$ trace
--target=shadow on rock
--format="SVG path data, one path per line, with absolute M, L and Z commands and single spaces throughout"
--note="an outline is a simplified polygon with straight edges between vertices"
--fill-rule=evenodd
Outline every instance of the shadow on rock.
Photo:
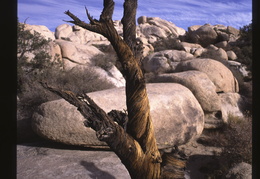
M 69 145 L 53 141 L 52 141 L 45 139 L 41 139 L 41 141 L 26 143 L 21 143 L 20 145 L 26 146 L 37 147 L 42 147 L 52 149 L 68 150 L 83 151 L 112 151 L 106 146 L 96 146 L 90 147 L 92 146 L 87 147 L 74 145 Z
M 189 160 L 187 164 L 187 168 L 186 169 L 189 174 L 190 178 L 191 179 L 206 178 L 210 178 L 214 176 L 214 177 L 221 178 L 222 173 L 220 171 L 220 164 L 218 159 L 216 156 L 204 155 L 193 155 L 189 157 Z
M 88 175 L 93 179 L 100 178 L 112 179 L 116 179 L 116 178 L 107 172 L 100 169 L 92 162 L 81 161 L 80 164 L 85 167 L 85 169 L 91 173 L 91 174 Z

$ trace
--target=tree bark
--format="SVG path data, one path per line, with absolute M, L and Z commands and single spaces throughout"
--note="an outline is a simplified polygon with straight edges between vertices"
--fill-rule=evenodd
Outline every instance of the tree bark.
M 136 36 L 135 30 L 136 26 L 131 26 L 134 24 L 133 19 L 135 19 L 135 12 L 130 14 L 130 8 L 134 11 L 136 11 L 137 1 L 131 1 L 127 0 L 124 5 L 125 9 L 123 20 L 124 30 L 124 41 L 119 35 L 114 27 L 113 22 L 111 18 L 114 4 L 113 0 L 104 0 L 104 8 L 99 21 L 93 20 L 87 11 L 87 14 L 91 24 L 86 24 L 68 11 L 64 12 L 71 17 L 75 21 L 69 21 L 88 30 L 101 34 L 107 38 L 111 43 L 118 56 L 122 66 L 126 81 L 126 97 L 128 113 L 127 133 L 134 138 L 135 144 L 130 147 L 132 151 L 136 151 L 137 155 L 134 161 L 130 161 L 129 158 L 123 160 L 121 155 L 117 152 L 118 148 L 113 149 L 119 157 L 128 170 L 132 178 L 150 178 L 148 179 L 159 178 L 160 174 L 160 168 L 161 158 L 160 153 L 157 147 L 154 131 L 150 115 L 150 111 L 149 102 L 147 94 L 144 76 L 139 64 L 139 60 L 135 58 L 134 49 Z M 130 25 L 128 24 L 127 20 L 131 20 Z M 134 7 L 130 7 L 130 5 L 134 4 Z
M 123 74 L 126 80 L 126 99 L 128 115 L 128 120 L 126 130 L 116 122 L 115 116 L 106 114 L 99 106 L 85 94 L 80 95 L 76 95 L 70 91 L 60 90 L 42 83 L 43 87 L 57 94 L 78 108 L 82 115 L 87 119 L 86 126 L 93 128 L 96 132 L 98 139 L 102 141 L 105 141 L 121 160 L 127 169 L 131 177 L 135 179 L 157 179 L 163 176 L 161 169 L 168 164 L 161 165 L 162 159 L 156 143 L 156 139 L 154 134 L 154 130 L 151 118 L 149 102 L 147 94 L 144 76 L 139 63 L 140 59 L 137 57 L 136 30 L 136 26 L 135 21 L 136 17 L 137 0 L 125 0 L 124 7 L 124 15 L 122 19 L 124 34 L 124 39 L 121 38 L 114 27 L 114 24 L 112 18 L 114 7 L 114 0 L 104 0 L 104 7 L 99 20 L 93 19 L 86 8 L 87 15 L 90 22 L 89 24 L 82 21 L 69 11 L 64 12 L 74 21 L 66 21 L 86 29 L 100 34 L 107 38 L 111 43 L 116 52 L 123 69 Z

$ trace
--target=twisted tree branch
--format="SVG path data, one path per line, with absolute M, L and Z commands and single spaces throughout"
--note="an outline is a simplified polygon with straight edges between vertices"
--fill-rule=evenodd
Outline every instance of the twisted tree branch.
M 131 136 L 119 125 L 110 117 L 114 115 L 109 115 L 104 112 L 87 94 L 77 95 L 70 91 L 63 90 L 50 86 L 44 82 L 39 83 L 46 89 L 58 95 L 70 103 L 78 108 L 79 112 L 83 115 L 86 120 L 86 126 L 90 127 L 96 131 L 97 138 L 102 141 L 106 142 L 111 149 L 116 153 L 128 170 L 132 173 L 139 174 L 143 167 L 144 162 L 149 162 L 146 160 L 149 160 L 146 156 L 141 147 L 139 143 Z
M 66 21 L 86 29 L 100 34 L 107 38 L 111 43 L 116 52 L 123 69 L 123 73 L 126 80 L 126 98 L 128 114 L 128 119 L 126 131 L 120 126 L 116 124 L 111 117 L 108 115 L 99 107 L 86 95 L 77 96 L 71 92 L 56 89 L 47 85 L 42 84 L 46 88 L 62 97 L 72 104 L 76 106 L 81 113 L 87 120 L 87 126 L 91 127 L 96 131 L 98 139 L 105 141 L 118 156 L 121 160 L 128 170 L 132 178 L 153 179 L 158 179 L 161 175 L 161 161 L 162 163 L 161 155 L 158 149 L 155 137 L 150 113 L 150 109 L 144 76 L 140 66 L 136 51 L 136 27 L 135 20 L 137 4 L 137 0 L 125 0 L 124 7 L 124 16 L 122 19 L 124 34 L 124 40 L 120 37 L 115 28 L 112 18 L 114 7 L 114 0 L 104 0 L 104 7 L 99 20 L 95 20 L 91 16 L 86 8 L 86 13 L 90 22 L 89 24 L 82 21 L 76 16 L 69 11 L 64 12 L 74 21 Z
M 100 34 L 106 37 L 110 41 L 116 52 L 123 68 L 123 72 L 126 80 L 126 97 L 128 114 L 127 132 L 138 144 L 132 146 L 141 146 L 130 150 L 137 150 L 140 158 L 135 161 L 138 163 L 132 163 L 128 160 L 123 160 L 121 159 L 127 168 L 130 174 L 134 178 L 159 178 L 160 174 L 160 169 L 161 157 L 157 146 L 150 114 L 150 109 L 143 72 L 142 71 L 139 64 L 139 59 L 136 58 L 134 54 L 135 35 L 135 22 L 134 23 L 137 5 L 137 1 L 126 0 L 124 5 L 125 7 L 125 11 L 123 20 L 124 22 L 124 30 L 126 31 L 125 40 L 120 37 L 115 28 L 112 19 L 114 4 L 113 0 L 104 0 L 104 8 L 99 21 L 91 19 L 89 14 L 87 13 L 90 20 L 90 24 L 86 24 L 73 15 L 69 11 L 65 12 L 74 20 L 73 23 L 86 29 Z M 130 27 L 127 23 L 127 20 L 130 20 Z M 131 10 L 135 12 L 133 14 L 129 14 Z M 119 149 L 114 149 L 115 153 L 117 153 Z M 132 24 L 134 28 L 130 28 Z M 143 152 L 143 156 L 139 154 Z M 133 17 L 126 17 L 130 15 Z

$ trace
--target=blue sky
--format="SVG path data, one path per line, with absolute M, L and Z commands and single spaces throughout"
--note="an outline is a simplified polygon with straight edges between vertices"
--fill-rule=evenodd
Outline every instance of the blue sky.
M 194 25 L 202 25 L 206 23 L 209 23 L 213 25 L 219 24 L 228 25 L 238 28 L 251 23 L 252 17 L 252 0 L 175 0 L 139 0 L 138 5 L 137 16 L 159 17 L 172 22 L 179 27 L 183 27 L 186 31 L 188 27 Z M 90 13 L 95 18 L 98 20 L 103 7 L 103 0 L 66 0 L 62 1 L 58 0 L 18 0 L 18 17 L 20 22 L 24 22 L 27 17 L 26 23 L 36 25 L 46 25 L 51 31 L 55 31 L 56 26 L 66 23 L 62 20 L 71 20 L 63 13 L 67 10 L 69 10 L 83 20 L 88 21 L 85 12 L 85 6 L 87 7 Z M 123 0 L 114 0 L 116 4 L 113 16 L 113 20 L 121 20 L 123 12 Z

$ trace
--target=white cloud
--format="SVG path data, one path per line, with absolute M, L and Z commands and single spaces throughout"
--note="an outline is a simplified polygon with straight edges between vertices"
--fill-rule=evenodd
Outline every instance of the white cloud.
M 215 24 L 231 25 L 238 28 L 251 22 L 252 17 L 252 2 L 249 0 L 239 0 L 234 2 L 230 1 L 226 1 L 220 2 L 222 1 L 204 0 L 199 1 L 191 0 L 176 0 L 173 2 L 163 0 L 155 2 L 151 2 L 151 5 L 149 6 L 143 1 L 139 3 L 139 7 L 138 14 L 141 15 L 151 15 L 160 17 L 167 20 L 171 21 L 177 25 L 182 27 L 186 29 L 190 25 L 200 24 L 202 25 L 206 23 Z
M 170 21 L 183 28 L 187 29 L 187 27 L 192 25 L 209 23 L 212 24 L 217 24 L 230 25 L 238 28 L 251 22 L 252 17 L 252 4 L 251 0 L 203 0 L 199 1 L 195 0 L 177 0 L 173 1 L 165 0 L 156 1 L 152 0 L 139 0 L 137 12 L 137 17 L 142 16 L 158 17 Z M 18 16 L 20 21 L 24 21 L 29 16 L 27 23 L 31 24 L 44 25 L 51 29 L 53 31 L 59 25 L 65 23 L 61 20 L 70 20 L 64 13 L 64 11 L 69 10 L 83 20 L 87 20 L 84 7 L 85 5 L 93 17 L 98 19 L 102 11 L 103 5 L 103 0 L 67 0 L 63 1 L 53 0 L 39 0 L 35 1 L 29 0 L 18 0 Z M 115 0 L 116 5 L 113 17 L 114 20 L 119 20 L 122 18 L 123 10 L 123 0 Z
M 250 23 L 251 23 L 252 17 L 252 13 L 242 13 L 236 12 L 238 13 L 231 13 L 219 15 L 217 19 L 216 18 L 216 23 L 223 24 L 227 24 L 234 27 L 241 27 Z

